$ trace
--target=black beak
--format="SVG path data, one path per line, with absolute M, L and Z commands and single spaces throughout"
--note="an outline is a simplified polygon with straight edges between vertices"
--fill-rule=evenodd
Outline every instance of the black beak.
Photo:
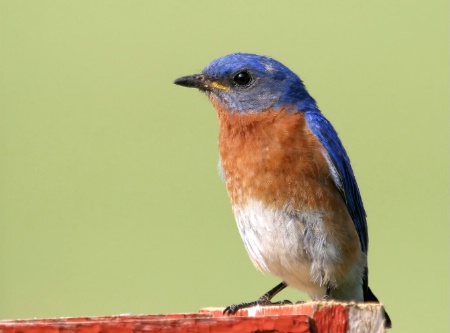
M 195 88 L 197 88 L 201 90 L 206 90 L 211 81 L 206 77 L 202 74 L 195 74 L 193 75 L 181 77 L 175 80 L 174 84 L 186 87 Z

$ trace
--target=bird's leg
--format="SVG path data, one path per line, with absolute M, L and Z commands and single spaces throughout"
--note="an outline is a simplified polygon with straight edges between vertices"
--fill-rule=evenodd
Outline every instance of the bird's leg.
M 326 293 L 323 297 L 322 300 L 324 301 L 328 301 L 330 299 L 331 293 L 331 287 L 328 285 L 327 284 Z
M 223 314 L 229 315 L 233 315 L 239 310 L 245 308 L 251 307 L 256 305 L 263 306 L 273 305 L 292 304 L 289 300 L 280 301 L 276 302 L 271 302 L 271 300 L 274 296 L 287 287 L 287 283 L 283 281 L 272 289 L 267 292 L 255 301 L 251 302 L 245 302 L 238 304 L 233 304 L 228 306 L 224 309 Z

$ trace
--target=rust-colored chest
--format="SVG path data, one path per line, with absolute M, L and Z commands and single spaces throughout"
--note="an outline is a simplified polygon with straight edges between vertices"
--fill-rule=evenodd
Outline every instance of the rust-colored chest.
M 223 169 L 225 174 L 227 188 L 232 204 L 244 205 L 250 199 L 260 200 L 269 206 L 280 207 L 288 205 L 295 208 L 308 208 L 321 206 L 326 204 L 334 186 L 331 181 L 329 168 L 324 155 L 323 147 L 307 126 L 303 113 L 299 112 L 292 113 L 287 110 L 268 111 L 257 113 L 244 114 L 232 113 L 215 105 L 218 112 L 219 124 L 219 147 Z

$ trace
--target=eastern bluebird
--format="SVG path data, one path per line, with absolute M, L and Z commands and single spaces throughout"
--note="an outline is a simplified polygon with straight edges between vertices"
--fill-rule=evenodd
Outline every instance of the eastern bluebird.
M 251 260 L 260 271 L 273 274 L 284 281 L 255 301 L 228 306 L 223 313 L 234 314 L 238 309 L 254 305 L 270 305 L 273 297 L 288 285 L 306 292 L 313 300 L 328 299 L 363 302 L 379 302 L 368 286 L 368 269 L 367 265 L 368 235 L 365 211 L 358 186 L 347 154 L 334 128 L 324 116 L 298 76 L 278 61 L 268 57 L 252 54 L 234 53 L 212 61 L 200 74 L 182 77 L 173 82 L 178 85 L 197 88 L 207 95 L 217 111 L 219 123 L 219 143 L 220 159 L 219 164 L 228 192 L 239 231 Z M 385 313 L 385 325 L 391 327 L 390 317 Z M 283 301 L 276 304 L 291 303 Z

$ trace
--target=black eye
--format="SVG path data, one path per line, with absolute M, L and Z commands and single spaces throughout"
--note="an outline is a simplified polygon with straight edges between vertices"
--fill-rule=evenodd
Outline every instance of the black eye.
M 250 74 L 246 71 L 240 71 L 242 72 L 238 72 L 234 77 L 233 80 L 237 85 L 244 86 L 248 85 L 252 80 L 252 78 Z

